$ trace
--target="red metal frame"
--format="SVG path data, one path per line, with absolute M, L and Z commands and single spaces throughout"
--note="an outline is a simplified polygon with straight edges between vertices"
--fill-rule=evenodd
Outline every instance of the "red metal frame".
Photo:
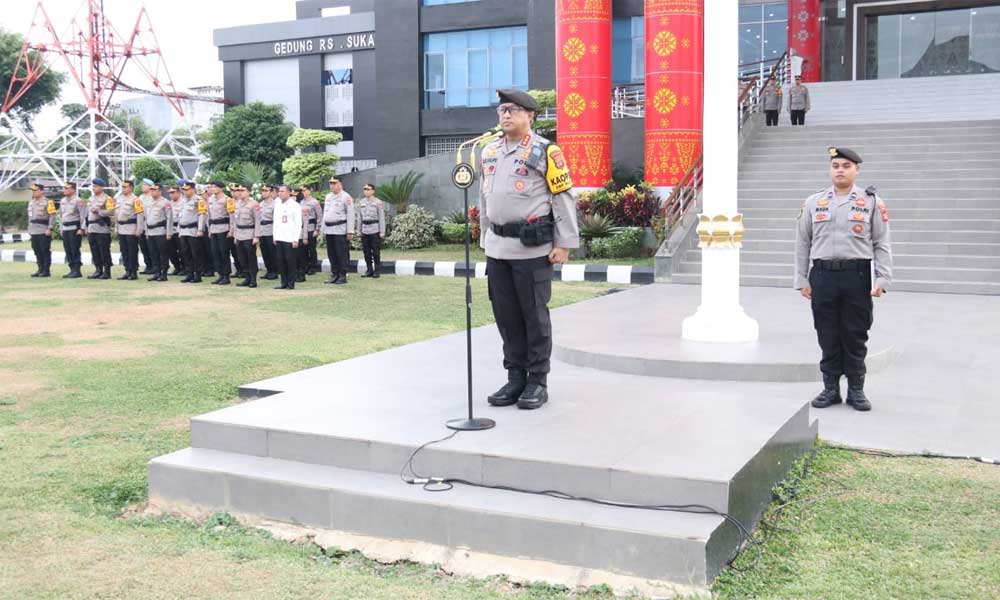
M 230 103 L 223 99 L 179 93 L 174 86 L 146 9 L 142 6 L 128 37 L 120 35 L 103 11 L 103 0 L 84 0 L 81 9 L 86 9 L 86 26 L 81 26 L 80 9 L 72 19 L 64 36 L 58 35 L 43 5 L 43 1 L 39 0 L 12 76 L 0 113 L 7 113 L 31 87 L 49 68 L 44 59 L 47 53 L 60 54 L 84 97 L 87 107 L 96 109 L 98 114 L 105 115 L 117 90 L 163 96 L 180 116 L 185 114 L 178 100 L 185 99 Z M 136 71 L 155 89 L 149 90 L 127 84 L 123 81 L 127 65 L 134 65 L 132 72 Z

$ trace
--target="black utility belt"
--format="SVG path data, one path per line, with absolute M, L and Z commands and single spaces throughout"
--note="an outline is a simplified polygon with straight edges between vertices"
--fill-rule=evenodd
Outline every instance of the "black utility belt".
M 307 220 L 308 224 L 316 224 L 317 220 L 315 218 L 311 218 Z
M 118 223 L 120 225 L 136 224 L 138 219 L 134 218 L 133 219 L 125 220 L 119 220 Z
M 34 224 L 39 224 L 48 225 L 50 221 L 48 220 L 50 219 L 32 219 L 30 222 Z
M 208 220 L 211 225 L 227 224 L 231 221 L 230 220 L 227 216 L 226 218 L 212 219 Z
M 111 217 L 100 217 L 91 221 L 88 217 L 88 225 L 95 225 L 107 227 L 111 226 Z
M 77 228 L 79 227 L 81 222 L 79 221 L 71 221 L 69 222 L 63 222 L 62 225 L 64 227 L 70 227 Z
M 377 220 L 362 220 L 362 224 L 365 225 L 377 224 L 381 221 Z
M 163 221 L 158 223 L 150 224 L 146 223 L 146 229 L 154 229 L 158 228 L 163 227 L 167 224 L 167 221 Z
M 242 230 L 255 229 L 256 225 L 237 225 L 236 228 Z
M 198 226 L 198 222 L 192 222 L 194 223 L 180 224 L 178 227 L 181 229 L 188 229 L 195 228 Z
M 262 220 L 261 222 L 260 220 L 260 225 L 264 226 L 273 224 L 273 220 L 268 220 L 266 221 Z
M 532 220 L 531 222 L 525 221 L 503 224 L 491 223 L 491 230 L 500 237 L 517 238 L 527 247 L 538 246 L 554 241 L 554 220 L 548 216 Z
M 324 221 L 325 226 L 336 226 L 343 225 L 347 223 L 347 220 L 343 220 L 339 221 L 334 221 L 332 222 Z
M 862 270 L 869 271 L 871 264 L 871 259 L 815 259 L 813 262 L 814 268 L 822 270 L 839 271 Z

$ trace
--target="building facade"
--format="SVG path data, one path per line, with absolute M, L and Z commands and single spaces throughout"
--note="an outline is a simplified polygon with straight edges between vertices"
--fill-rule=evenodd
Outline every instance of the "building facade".
M 339 169 L 365 168 L 453 150 L 461 141 L 495 124 L 495 88 L 555 89 L 555 17 L 557 0 L 298 0 L 295 20 L 216 30 L 213 37 L 224 65 L 225 97 L 236 104 L 259 101 L 284 105 L 288 120 L 301 127 L 340 131 L 344 141 L 332 150 L 342 157 Z M 817 81 L 936 76 L 1000 71 L 1000 1 L 972 0 L 740 0 L 740 75 L 762 72 L 787 52 L 804 52 L 806 79 Z M 613 0 L 611 83 L 618 88 L 641 86 L 645 76 L 644 0 Z M 634 128 L 615 122 L 616 161 L 621 135 L 632 135 Z

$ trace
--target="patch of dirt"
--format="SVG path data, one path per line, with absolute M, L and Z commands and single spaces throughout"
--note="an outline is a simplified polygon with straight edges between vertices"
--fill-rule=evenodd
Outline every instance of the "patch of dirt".
M 181 415 L 170 419 L 166 420 L 158 424 L 154 429 L 154 431 L 167 431 L 184 430 L 188 428 L 190 423 L 190 416 L 186 415 Z
M 28 290 L 20 290 L 10 292 L 0 295 L 0 300 L 9 301 L 65 300 L 81 301 L 94 298 L 90 290 L 84 290 L 61 288 L 56 288 L 36 289 L 35 288 Z
M 17 371 L 10 369 L 0 369 L 0 388 L 0 397 L 10 397 L 19 398 L 29 394 L 35 393 L 43 387 L 42 382 L 31 374 L 24 371 Z
M 99 347 L 79 345 L 74 345 L 44 348 L 32 347 L 16 347 L 0 349 L 0 362 L 12 359 L 23 359 L 29 356 L 33 358 L 54 358 L 76 360 L 91 360 L 100 356 L 127 356 L 131 358 L 152 355 L 155 349 L 147 346 L 118 341 L 112 342 L 102 342 Z

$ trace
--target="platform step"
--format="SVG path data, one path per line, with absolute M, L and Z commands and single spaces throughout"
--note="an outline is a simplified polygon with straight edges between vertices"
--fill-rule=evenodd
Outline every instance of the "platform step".
M 458 486 L 450 492 L 432 493 L 401 481 L 399 476 L 209 450 L 189 448 L 155 459 L 149 463 L 150 499 L 161 506 L 179 503 L 339 531 L 396 540 L 408 540 L 511 557 L 519 557 L 654 579 L 702 585 L 718 574 L 727 559 L 718 549 L 731 546 L 737 532 L 719 516 L 610 507 L 513 492 Z

